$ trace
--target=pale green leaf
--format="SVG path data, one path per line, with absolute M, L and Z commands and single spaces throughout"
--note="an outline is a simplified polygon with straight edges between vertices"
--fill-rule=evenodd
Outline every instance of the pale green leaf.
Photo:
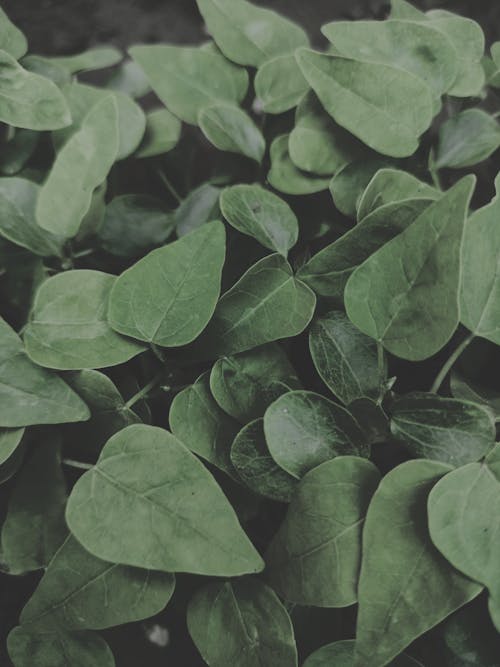
M 289 134 L 277 136 L 272 143 L 270 149 L 270 153 L 271 167 L 268 173 L 267 178 L 272 187 L 279 191 L 284 193 L 297 195 L 310 194 L 328 189 L 329 179 L 324 177 L 311 174 L 301 170 L 295 166 L 290 157 L 289 150 Z
M 0 156 L 0 171 L 7 176 L 11 176 L 16 174 L 23 169 L 35 152 L 38 146 L 41 134 L 33 130 L 29 130 L 18 128 L 13 131 L 13 136 L 3 146 L 2 153 Z
M 0 49 L 10 54 L 13 58 L 18 59 L 22 57 L 26 53 L 28 46 L 26 38 L 19 28 L 12 23 L 3 9 L 0 8 Z
M 361 160 L 356 160 L 348 164 L 337 173 L 333 177 L 329 185 L 330 191 L 335 205 L 339 210 L 343 214 L 350 217 L 355 217 L 362 196 L 365 189 L 376 172 L 391 165 L 386 159 L 379 157 L 375 157 Z
M 452 117 L 442 124 L 439 131 L 439 140 L 435 156 L 435 164 L 438 169 L 443 167 L 460 169 L 474 165 L 490 157 L 500 146 L 500 125 L 495 118 L 480 109 L 475 108 L 466 110 Z
M 176 209 L 173 214 L 177 235 L 180 237 L 184 236 L 207 222 L 220 218 L 219 197 L 221 192 L 220 188 L 213 185 L 207 182 L 192 190 L 189 194 Z
M 302 667 L 331 667 L 335 664 L 335 667 L 354 667 L 355 640 L 341 640 L 323 646 L 310 655 L 304 663 Z M 424 667 L 421 663 L 406 654 L 401 654 L 389 663 L 387 667 Z
M 310 87 L 299 68 L 294 54 L 291 53 L 275 57 L 262 63 L 257 71 L 254 81 L 255 91 L 257 99 L 262 106 L 263 113 L 280 114 L 296 106 Z
M 113 69 L 109 77 L 106 81 L 105 85 L 107 89 L 118 91 L 123 93 L 135 99 L 141 98 L 148 94 L 151 90 L 150 85 L 142 69 L 138 64 L 131 60 L 126 60 L 120 64 L 118 68 Z
M 117 49 L 109 46 L 95 47 L 78 54 L 67 56 L 52 56 L 52 61 L 63 67 L 72 74 L 86 71 L 97 70 L 113 66 L 120 62 L 123 57 L 122 53 Z
M 260 163 L 264 157 L 265 149 L 265 140 L 260 130 L 246 112 L 236 106 L 225 103 L 218 103 L 202 108 L 198 114 L 198 125 L 207 139 L 219 150 L 240 154 Z
M 165 154 L 174 148 L 180 140 L 182 126 L 180 120 L 175 116 L 166 108 L 161 108 L 150 112 L 146 116 L 146 126 L 143 138 L 135 153 L 135 158 L 142 158 L 155 156 Z

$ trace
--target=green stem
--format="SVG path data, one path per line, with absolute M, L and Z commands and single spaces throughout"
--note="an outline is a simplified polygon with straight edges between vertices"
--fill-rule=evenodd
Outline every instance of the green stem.
M 125 408 L 130 408 L 134 405 L 140 400 L 149 394 L 152 389 L 159 383 L 163 376 L 163 371 L 157 374 L 154 378 L 135 394 L 125 403 Z
M 86 248 L 88 249 L 83 249 L 80 251 L 76 252 L 72 255 L 72 259 L 76 259 L 88 256 L 94 253 L 96 249 L 90 248 Z
M 430 389 L 430 393 L 437 393 L 446 377 L 459 357 L 475 337 L 474 333 L 469 333 L 451 354 L 437 375 Z
M 167 189 L 177 202 L 179 205 L 183 201 L 179 194 L 162 170 L 158 170 L 158 174 L 163 182 Z
M 377 340 L 377 360 L 378 366 L 379 388 L 379 393 L 378 404 L 381 404 L 384 396 L 384 389 L 383 389 L 385 378 L 385 358 L 383 345 Z
M 63 464 L 76 468 L 85 470 L 89 470 L 93 468 L 93 464 L 90 464 L 71 459 L 63 459 L 62 462 Z

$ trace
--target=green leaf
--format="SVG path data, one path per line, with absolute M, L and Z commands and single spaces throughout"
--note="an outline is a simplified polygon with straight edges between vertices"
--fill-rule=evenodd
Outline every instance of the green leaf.
M 20 427 L 35 424 L 51 424 L 84 421 L 89 418 L 89 411 L 84 402 L 56 375 L 32 363 L 25 353 L 21 340 L 2 318 L 0 318 L 0 427 Z
M 260 130 L 246 112 L 236 106 L 225 103 L 218 103 L 201 109 L 198 114 L 198 125 L 207 139 L 219 150 L 241 154 L 261 164 L 265 151 L 265 140 Z
M 170 574 L 108 563 L 96 558 L 83 548 L 73 536 L 69 535 L 56 552 L 39 584 L 23 609 L 20 617 L 21 625 L 43 631 L 101 629 L 133 622 L 155 615 L 165 607 L 172 595 L 176 579 Z
M 11 176 L 16 174 L 23 169 L 36 150 L 40 139 L 40 134 L 32 130 L 19 128 L 14 130 L 14 134 L 2 148 L 2 154 L 0 157 L 0 171 L 7 176 Z
M 355 640 L 342 640 L 323 646 L 310 655 L 304 663 L 302 667 L 330 667 L 334 665 L 337 667 L 354 667 L 355 644 Z M 388 667 L 423 667 L 420 662 L 405 654 L 401 654 L 388 664 Z
M 375 173 L 381 169 L 389 166 L 388 160 L 380 157 L 376 157 L 360 160 L 356 160 L 347 165 L 334 175 L 329 185 L 330 191 L 335 205 L 342 214 L 351 217 L 355 217 L 359 203 L 365 189 L 368 185 Z
M 225 230 L 220 222 L 216 221 L 205 225 L 175 242 L 151 252 L 119 276 L 111 291 L 108 315 L 110 325 L 118 332 L 140 340 L 168 347 L 174 347 L 184 345 L 194 340 L 206 326 L 214 311 L 220 290 L 221 273 L 225 257 Z
M 94 105 L 85 117 L 80 128 L 71 136 L 58 153 L 48 177 L 40 191 L 36 208 L 36 216 L 40 226 L 54 234 L 70 238 L 77 234 L 85 214 L 89 211 L 94 190 L 104 181 L 117 157 L 118 147 L 118 130 L 117 107 L 114 98 L 110 95 Z
M 2 78 L 0 82 L 0 121 L 16 127 L 40 131 L 57 129 L 71 124 L 71 115 L 64 98 L 58 87 L 50 80 L 26 70 L 8 53 L 0 50 L 0 66 L 2 70 Z
M 439 141 L 435 157 L 435 164 L 438 169 L 443 167 L 459 169 L 474 165 L 490 157 L 500 146 L 500 124 L 490 115 L 479 109 L 474 108 L 463 111 L 452 117 L 442 124 L 439 131 Z
M 70 633 L 58 632 L 49 633 L 37 632 L 30 628 L 16 627 L 10 632 L 7 641 L 9 655 L 15 667 L 31 667 L 35 664 L 39 667 L 90 667 L 116 667 L 112 652 L 107 644 L 99 635 L 89 632 Z
M 345 314 L 339 311 L 332 311 L 314 320 L 309 335 L 309 346 L 314 365 L 319 375 L 328 387 L 344 404 L 348 404 L 356 399 L 364 397 L 371 397 L 378 398 L 383 383 L 386 379 L 387 368 L 379 368 L 377 348 L 376 343 L 353 326 Z
M 187 620 L 189 633 L 205 662 L 213 667 L 253 667 L 257 665 L 273 665 L 273 667 L 297 667 L 297 654 L 292 623 L 285 608 L 273 591 L 261 582 L 247 579 L 231 583 L 225 582 L 208 584 L 199 590 L 188 603 Z
M 245 484 L 256 493 L 270 499 L 283 502 L 289 502 L 296 484 L 296 479 L 277 465 L 271 456 L 266 443 L 263 426 L 263 419 L 255 419 L 242 428 L 236 436 L 232 445 L 230 455 L 232 464 Z
M 161 45 L 132 46 L 129 52 L 134 61 L 143 69 L 154 91 L 169 110 L 181 120 L 196 125 L 198 120 L 198 114 L 201 109 L 218 101 L 236 104 L 240 103 L 245 96 L 248 86 L 248 75 L 246 71 L 230 63 L 217 51 L 196 47 Z
M 297 218 L 289 205 L 281 198 L 257 184 L 252 185 L 242 184 L 226 188 L 221 194 L 220 205 L 223 216 L 237 230 L 254 238 L 265 247 L 286 257 L 290 248 L 296 244 L 299 231 Z
M 36 443 L 36 448 L 17 476 L 9 501 L 7 515 L 2 527 L 1 538 L 1 552 L 2 568 L 12 575 L 21 574 L 46 567 L 65 537 L 64 510 L 66 502 L 66 485 L 61 468 L 60 443 L 51 432 L 44 441 Z
M 259 571 L 263 568 L 262 560 L 240 527 L 233 509 L 208 471 L 173 435 L 159 428 L 143 425 L 132 425 L 119 432 L 107 442 L 95 467 L 80 478 L 74 487 L 68 502 L 66 517 L 70 530 L 86 549 L 102 560 L 169 572 L 184 572 L 220 576 L 236 576 Z
M 237 479 L 239 478 L 230 459 L 230 451 L 233 440 L 239 429 L 239 425 L 219 407 L 210 390 L 210 373 L 206 372 L 199 377 L 194 384 L 186 388 L 175 396 L 170 408 L 169 421 L 171 432 L 192 451 L 228 474 Z
M 500 393 L 496 390 L 483 385 L 463 375 L 454 368 L 450 375 L 450 390 L 453 397 L 472 402 L 488 407 L 493 411 L 495 417 L 500 416 Z
M 174 220 L 178 237 L 184 236 L 207 222 L 220 218 L 219 199 L 221 189 L 207 182 L 194 189 L 190 193 L 182 202 L 174 212 Z
M 146 116 L 146 126 L 143 138 L 135 153 L 135 158 L 145 158 L 165 154 L 174 148 L 179 141 L 181 135 L 182 125 L 178 118 L 171 113 L 168 109 L 161 108 L 150 112 Z
M 473 213 L 466 223 L 463 242 L 462 261 L 462 276 L 460 294 L 460 314 L 461 322 L 476 335 L 500 345 L 500 309 L 498 305 L 500 290 L 500 267 L 498 261 L 500 249 L 500 229 L 498 223 L 500 212 L 500 173 L 495 180 L 496 195 L 489 204 Z
M 1 472 L 3 467 L 9 460 L 20 446 L 25 432 L 25 428 L 14 429 L 0 428 L 0 477 L 2 476 Z
M 172 216 L 162 201 L 155 197 L 144 195 L 126 194 L 115 197 L 106 207 L 103 223 L 99 230 L 99 236 L 101 247 L 112 255 L 120 257 L 136 257 L 144 254 L 153 248 L 164 244 L 173 231 L 174 223 Z
M 70 83 L 72 78 L 70 74 L 65 68 L 58 64 L 51 58 L 38 55 L 30 54 L 21 59 L 21 64 L 24 68 L 29 71 L 51 80 L 60 88 L 65 85 Z
M 358 593 L 359 605 L 354 666 L 359 667 L 382 667 L 395 657 L 415 639 L 472 599 L 481 591 L 480 587 L 454 570 L 431 543 L 428 533 L 426 509 L 428 495 L 433 485 L 451 469 L 448 465 L 432 461 L 420 460 L 402 463 L 384 477 L 369 507 L 363 533 L 363 553 Z
M 268 407 L 264 416 L 264 428 L 266 439 L 271 455 L 277 464 L 293 476 L 299 479 L 313 468 L 340 455 L 366 455 L 368 451 L 364 436 L 357 422 L 346 409 L 336 404 L 319 394 L 309 391 L 296 390 L 284 394 Z
M 279 191 L 284 193 L 297 195 L 310 194 L 327 189 L 329 184 L 329 179 L 324 177 L 310 174 L 297 168 L 291 159 L 289 152 L 289 134 L 277 136 L 272 143 L 270 149 L 271 168 L 268 173 L 267 178 L 272 187 Z
M 495 423 L 491 412 L 475 403 L 437 396 L 433 394 L 417 394 L 397 398 L 392 408 L 391 423 L 391 431 L 394 437 L 403 443 L 404 447 L 415 457 L 441 461 L 456 467 L 481 459 L 494 445 L 496 433 Z
M 299 382 L 295 372 L 282 348 L 274 342 L 236 355 L 223 357 L 214 364 L 210 376 L 210 386 L 212 394 L 219 405 L 225 412 L 243 424 L 262 416 L 269 405 L 277 398 L 291 388 L 298 388 Z
M 135 99 L 145 97 L 151 90 L 150 84 L 143 71 L 138 64 L 131 60 L 124 60 L 117 68 L 113 69 L 106 81 L 105 86 L 108 90 L 113 90 L 121 92 Z
M 115 276 L 98 271 L 82 270 L 65 271 L 50 278 L 43 283 L 36 294 L 30 319 L 24 333 L 24 341 L 28 355 L 33 361 L 41 366 L 63 370 L 79 370 L 85 368 L 101 368 L 123 363 L 144 351 L 144 346 L 120 336 L 111 329 L 106 319 L 106 313 L 111 290 L 116 280 Z
M 391 6 L 390 19 L 420 20 L 424 20 L 426 15 L 406 0 L 391 0 Z
M 121 61 L 123 57 L 122 53 L 117 49 L 113 47 L 96 47 L 75 55 L 52 57 L 53 61 L 67 70 L 72 74 L 88 71 L 103 69 L 115 65 Z
M 22 57 L 27 52 L 28 46 L 26 38 L 19 28 L 12 23 L 3 9 L 0 8 L 0 48 L 4 51 L 10 54 L 13 58 L 18 59 Z
M 361 559 L 361 532 L 368 506 L 380 480 L 378 470 L 369 461 L 352 456 L 341 456 L 323 463 L 306 474 L 299 483 L 294 493 L 284 521 L 266 553 L 266 569 L 267 579 L 280 596 L 293 603 L 323 607 L 343 607 L 356 603 L 358 578 Z
M 297 47 L 307 45 L 309 40 L 303 29 L 291 21 L 268 9 L 256 6 L 245 0 L 197 0 L 198 7 L 210 33 L 221 50 L 227 58 L 241 65 L 258 67 L 271 58 L 281 55 L 292 53 Z
M 458 293 L 460 278 L 460 257 L 463 227 L 476 178 L 469 176 L 462 179 L 439 199 L 426 208 L 407 229 L 386 244 L 359 266 L 348 280 L 345 291 L 345 299 L 347 314 L 355 326 L 378 341 L 390 352 L 402 358 L 415 361 L 430 357 L 445 345 L 457 327 L 459 318 Z
M 265 257 L 249 268 L 236 284 L 224 294 L 218 303 L 211 321 L 198 343 L 199 348 L 204 357 L 217 357 L 244 351 L 272 341 L 297 335 L 303 331 L 313 316 L 316 301 L 314 294 L 304 283 L 296 279 L 288 262 L 280 255 L 274 254 Z
M 254 81 L 255 93 L 264 113 L 280 114 L 296 106 L 310 87 L 299 69 L 294 53 L 277 56 L 262 63 L 257 71 Z
M 35 215 L 36 204 L 40 190 L 40 186 L 33 182 L 23 178 L 14 177 L 0 179 L 0 235 L 19 246 L 26 248 L 35 254 L 43 257 L 62 256 L 65 239 L 41 228 L 37 222 Z
M 383 154 L 396 157 L 405 157 L 413 154 L 418 147 L 420 135 L 431 125 L 433 113 L 433 104 L 430 89 L 422 80 L 396 67 L 380 63 L 360 61 L 348 58 L 323 54 L 301 48 L 297 53 L 297 59 L 303 73 L 324 107 L 337 123 L 353 134 L 369 147 Z

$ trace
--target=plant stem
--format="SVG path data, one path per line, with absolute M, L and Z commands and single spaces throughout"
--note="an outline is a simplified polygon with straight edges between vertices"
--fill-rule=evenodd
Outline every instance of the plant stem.
M 72 255 L 72 259 L 75 259 L 85 257 L 94 253 L 96 249 L 92 248 L 86 248 L 88 249 L 83 249 L 77 252 L 76 252 Z
M 444 364 L 436 377 L 430 389 L 430 393 L 437 393 L 446 377 L 459 357 L 471 342 L 475 336 L 473 333 L 469 333 L 451 354 L 450 356 Z
M 159 170 L 157 172 L 167 189 L 177 202 L 178 204 L 182 204 L 182 199 L 177 191 L 172 184 L 163 171 Z
M 377 402 L 380 406 L 384 396 L 384 392 L 383 388 L 385 377 L 385 362 L 384 349 L 382 344 L 377 340 L 377 360 L 378 366 L 379 388 L 379 397 Z
M 158 384 L 163 376 L 163 372 L 157 374 L 154 378 L 135 394 L 125 403 L 125 408 L 130 408 L 134 405 L 140 400 L 144 397 L 148 395 L 153 388 Z
M 85 470 L 89 470 L 95 467 L 91 464 L 86 463 L 71 459 L 63 459 L 62 462 L 63 464 L 76 468 Z

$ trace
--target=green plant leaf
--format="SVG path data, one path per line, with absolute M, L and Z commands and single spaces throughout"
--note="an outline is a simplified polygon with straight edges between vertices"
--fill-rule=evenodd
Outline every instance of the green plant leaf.
M 205 225 L 175 242 L 151 252 L 119 276 L 111 290 L 108 315 L 110 325 L 118 332 L 137 339 L 167 347 L 181 346 L 194 340 L 206 326 L 214 311 L 220 290 L 221 273 L 225 257 L 225 230 L 220 222 L 216 221 Z
M 146 126 L 143 138 L 135 153 L 135 158 L 142 158 L 151 157 L 167 153 L 175 147 L 179 141 L 181 134 L 182 126 L 180 120 L 175 116 L 166 108 L 161 108 L 152 111 L 146 115 Z
M 201 109 L 216 102 L 223 102 L 237 104 L 244 99 L 248 86 L 248 75 L 246 71 L 230 63 L 217 51 L 196 47 L 161 45 L 142 45 L 129 48 L 129 53 L 133 59 L 144 71 L 154 91 L 169 110 L 182 121 L 196 125 L 198 121 L 198 114 Z
M 334 175 L 329 185 L 329 188 L 335 205 L 339 210 L 343 214 L 350 217 L 356 217 L 357 208 L 365 190 L 375 173 L 381 169 L 390 166 L 389 162 L 380 156 L 361 160 L 356 160 L 348 164 Z
M 459 318 L 458 295 L 460 276 L 460 256 L 464 224 L 475 181 L 473 175 L 462 179 L 439 199 L 426 208 L 407 229 L 387 243 L 358 267 L 348 280 L 345 291 L 345 302 L 348 316 L 359 329 L 377 340 L 390 352 L 402 358 L 415 361 L 430 357 L 445 345 L 457 327 Z
M 64 127 L 71 123 L 71 115 L 63 95 L 59 89 L 51 80 L 28 71 L 21 66 L 9 53 L 0 50 L 0 66 L 2 70 L 2 79 L 0 83 L 0 121 L 16 127 L 39 131 L 56 129 Z
M 83 401 L 56 375 L 34 364 L 26 355 L 21 340 L 4 320 L 0 317 L 0 427 L 20 427 L 35 424 L 50 424 L 83 421 L 89 418 L 89 410 Z
M 213 318 L 198 343 L 202 356 L 217 357 L 244 351 L 272 341 L 297 335 L 303 331 L 313 316 L 316 301 L 314 294 L 304 283 L 296 279 L 288 262 L 280 255 L 274 254 L 265 257 L 249 268 L 236 284 L 222 296 L 215 310 Z
M 16 174 L 22 170 L 35 152 L 38 146 L 40 138 L 40 134 L 35 131 L 17 128 L 13 135 L 3 147 L 2 154 L 0 157 L 0 171 L 7 176 L 11 176 Z
M 22 57 L 27 52 L 28 46 L 26 38 L 19 28 L 12 23 L 3 9 L 0 9 L 0 46 L 2 50 L 10 54 L 13 58 L 18 59 Z
M 105 85 L 107 89 L 121 92 L 135 99 L 141 98 L 151 92 L 151 87 L 142 69 L 138 64 L 131 60 L 124 60 L 118 67 L 113 69 L 106 81 Z
M 307 35 L 302 28 L 291 21 L 272 11 L 255 5 L 245 0 L 197 0 L 197 5 L 207 25 L 208 30 L 221 50 L 227 58 L 241 65 L 258 67 L 272 57 L 292 53 L 297 47 L 307 45 L 308 41 Z
M 450 375 L 450 390 L 453 397 L 464 400 L 473 402 L 487 407 L 494 413 L 495 417 L 500 416 L 500 394 L 494 388 L 493 390 L 463 375 L 454 368 Z
M 208 471 L 173 435 L 157 427 L 133 424 L 113 436 L 105 446 L 95 467 L 81 477 L 75 485 L 68 501 L 66 517 L 70 530 L 86 549 L 102 560 L 169 572 L 184 572 L 220 576 L 236 576 L 259 571 L 263 568 L 262 560 L 239 525 L 233 509 Z
M 260 130 L 246 112 L 234 105 L 225 103 L 217 103 L 201 109 L 198 114 L 198 125 L 207 139 L 219 150 L 241 154 L 261 164 L 265 151 L 265 140 Z
M 354 456 L 340 456 L 333 460 L 323 463 L 306 474 L 299 483 L 294 493 L 284 521 L 266 553 L 266 571 L 267 579 L 280 596 L 293 603 L 323 607 L 343 607 L 356 603 L 358 578 L 361 559 L 361 534 L 363 524 L 370 500 L 378 485 L 380 476 L 374 465 L 368 461 Z
M 192 451 L 228 474 L 237 479 L 239 478 L 230 459 L 230 451 L 233 440 L 239 429 L 238 423 L 222 410 L 215 400 L 210 390 L 210 377 L 208 371 L 199 377 L 194 383 L 176 395 L 170 407 L 169 422 L 172 433 Z
M 119 146 L 117 108 L 114 98 L 110 95 L 94 105 L 85 117 L 80 128 L 71 136 L 58 153 L 47 179 L 41 188 L 36 207 L 37 221 L 42 228 L 60 236 L 71 238 L 77 234 L 85 214 L 89 211 L 94 190 L 103 183 L 116 159 Z
M 480 459 L 494 446 L 496 433 L 494 420 L 490 411 L 475 403 L 437 396 L 433 394 L 415 394 L 397 398 L 391 410 L 391 432 L 414 457 L 442 461 L 453 466 L 460 466 Z
M 310 655 L 304 663 L 302 667 L 330 667 L 334 665 L 337 667 L 354 667 L 355 640 L 342 640 L 323 646 Z M 401 654 L 389 663 L 387 667 L 424 667 L 421 663 L 406 654 Z
M 268 173 L 267 178 L 272 187 L 283 193 L 297 195 L 310 194 L 328 189 L 329 179 L 322 176 L 317 176 L 301 170 L 292 162 L 289 152 L 289 134 L 277 136 L 272 143 L 270 149 L 271 168 Z
M 500 124 L 490 115 L 479 109 L 474 108 L 463 111 L 452 117 L 440 126 L 439 141 L 435 157 L 435 164 L 437 168 L 455 168 L 460 169 L 474 165 L 490 157 L 500 146 Z
M 369 147 L 383 154 L 395 157 L 406 157 L 413 154 L 418 147 L 420 135 L 432 124 L 433 104 L 430 89 L 421 79 L 396 67 L 379 63 L 360 61 L 348 58 L 323 54 L 301 48 L 297 53 L 297 59 L 303 73 L 324 107 L 337 123 L 353 134 Z
M 273 665 L 273 667 L 297 667 L 297 654 L 292 623 L 286 609 L 272 590 L 264 584 L 258 581 L 245 579 L 234 582 L 224 582 L 208 584 L 195 593 L 188 606 L 187 617 L 188 630 L 198 650 L 206 663 L 214 667 L 253 667 L 257 665 Z M 223 643 L 219 640 L 222 636 L 226 639 Z
M 266 443 L 263 425 L 263 419 L 257 419 L 250 422 L 239 431 L 232 444 L 230 455 L 232 464 L 245 484 L 256 493 L 270 499 L 283 502 L 289 502 L 298 481 L 277 465 L 271 456 Z
M 51 58 L 38 55 L 29 54 L 22 58 L 20 64 L 28 71 L 49 79 L 53 81 L 60 88 L 65 85 L 70 83 L 72 78 L 70 73 L 65 68 L 58 64 Z
M 20 446 L 25 432 L 25 428 L 14 429 L 4 428 L 0 428 L 0 479 L 2 476 L 2 471 L 4 464 L 6 464 Z
M 96 47 L 75 55 L 65 56 L 57 56 L 51 58 L 55 63 L 63 67 L 72 74 L 87 71 L 103 69 L 115 65 L 121 61 L 123 57 L 122 53 L 117 48 L 104 46 L 105 47 Z
M 144 351 L 144 347 L 135 341 L 124 338 L 111 329 L 106 318 L 109 297 L 116 280 L 115 276 L 98 271 L 86 270 L 75 270 L 61 273 L 50 278 L 42 284 L 36 294 L 30 319 L 24 333 L 24 341 L 28 355 L 33 361 L 41 366 L 63 370 L 75 370 L 107 367 L 123 363 Z
M 297 217 L 289 205 L 281 198 L 259 185 L 240 184 L 227 188 L 221 192 L 220 205 L 223 216 L 237 230 L 254 238 L 265 247 L 286 257 L 290 248 L 296 244 L 299 231 Z
M 258 100 L 262 107 L 262 111 L 266 113 L 279 114 L 295 107 L 310 87 L 297 64 L 294 53 L 290 53 L 275 57 L 262 63 L 257 71 L 254 81 L 255 92 Z
M 479 594 L 481 587 L 455 571 L 433 545 L 428 534 L 426 508 L 428 495 L 435 483 L 450 470 L 449 466 L 435 461 L 417 460 L 401 464 L 386 475 L 374 495 L 367 514 L 363 535 L 363 553 L 358 593 L 359 605 L 354 666 L 359 667 L 383 667 L 406 648 L 412 641 Z
M 372 339 L 366 336 L 353 326 L 345 314 L 340 311 L 331 311 L 326 314 L 314 320 L 309 335 L 309 347 L 314 365 L 319 375 L 328 387 L 344 404 L 348 404 L 356 399 L 364 397 L 378 397 L 381 390 L 381 386 L 386 379 L 387 368 L 380 369 L 378 363 L 377 345 Z
M 390 19 L 419 20 L 425 20 L 425 14 L 418 9 L 414 7 L 411 3 L 406 0 L 391 0 L 391 6 Z
M 204 183 L 191 191 L 174 212 L 174 221 L 178 237 L 184 236 L 207 222 L 220 218 L 219 200 L 221 189 L 209 183 Z
M 360 455 L 369 454 L 363 433 L 356 421 L 346 409 L 336 404 L 319 394 L 309 391 L 297 390 L 284 394 L 271 404 L 264 415 L 264 429 L 267 443 L 271 455 L 277 464 L 293 476 L 299 479 L 313 468 L 340 455 Z

